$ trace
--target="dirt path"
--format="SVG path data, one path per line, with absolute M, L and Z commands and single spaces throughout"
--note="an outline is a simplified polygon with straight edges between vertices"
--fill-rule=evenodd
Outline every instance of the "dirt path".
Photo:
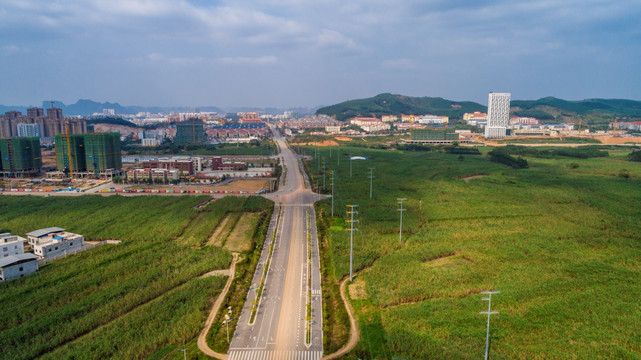
M 340 291 L 341 297 L 345 305 L 350 321 L 350 336 L 348 342 L 336 352 L 328 355 L 323 356 L 321 359 L 324 360 L 335 359 L 340 358 L 348 353 L 354 349 L 358 342 L 360 337 L 360 333 L 354 315 L 354 311 L 346 296 L 346 285 L 350 278 L 346 278 L 340 285 Z
M 207 343 L 206 337 L 212 325 L 217 313 L 221 306 L 233 281 L 235 273 L 235 266 L 238 259 L 238 254 L 234 252 L 232 263 L 229 269 L 229 277 L 224 288 L 216 300 L 206 321 L 205 325 L 198 338 L 197 343 L 198 347 L 205 355 L 222 360 L 227 360 L 229 355 L 218 353 L 212 350 Z

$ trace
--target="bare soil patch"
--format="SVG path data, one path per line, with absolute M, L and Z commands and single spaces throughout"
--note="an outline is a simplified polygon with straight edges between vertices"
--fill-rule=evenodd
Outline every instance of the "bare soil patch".
M 214 231 L 208 240 L 207 245 L 211 245 L 221 247 L 229 235 L 233 226 L 238 219 L 238 214 L 231 213 L 226 216 L 225 217 Z
M 261 213 L 243 213 L 238 221 L 229 235 L 224 247 L 233 252 L 240 252 L 249 251 L 251 248 L 251 237 L 255 227 L 260 217 Z
M 367 293 L 365 287 L 366 283 L 363 279 L 359 277 L 353 283 L 348 286 L 348 290 L 350 295 L 350 298 L 354 300 L 359 300 L 367 298 Z
M 476 174 L 478 175 L 473 175 L 465 177 L 460 178 L 460 179 L 466 181 L 464 182 L 468 182 L 473 179 L 482 178 L 488 175 L 486 174 Z
M 432 268 L 446 270 L 450 270 L 467 264 L 471 262 L 471 260 L 458 252 L 451 255 L 437 258 L 429 261 L 424 262 L 426 265 Z

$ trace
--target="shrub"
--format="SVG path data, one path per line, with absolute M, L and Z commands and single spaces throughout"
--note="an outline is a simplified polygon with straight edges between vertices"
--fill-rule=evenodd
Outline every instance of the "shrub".
M 628 161 L 641 162 L 641 150 L 636 150 L 627 155 L 627 157 L 626 157 Z
M 515 169 L 519 169 L 528 168 L 529 166 L 528 161 L 520 157 L 516 158 L 508 154 L 501 149 L 497 148 L 488 153 L 488 156 L 490 156 L 490 161 L 504 164 L 511 167 Z

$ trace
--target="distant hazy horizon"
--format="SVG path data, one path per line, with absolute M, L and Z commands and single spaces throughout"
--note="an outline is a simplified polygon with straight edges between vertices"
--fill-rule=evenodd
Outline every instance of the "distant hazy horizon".
M 316 107 L 388 92 L 405 95 L 441 97 L 457 101 L 468 100 L 486 104 L 488 91 L 511 92 L 514 99 L 537 99 L 548 95 L 570 100 L 593 98 L 641 99 L 641 35 L 637 21 L 641 16 L 641 2 L 576 0 L 557 2 L 495 0 L 482 2 L 467 0 L 351 1 L 325 0 L 309 3 L 288 0 L 207 2 L 200 0 L 105 0 L 52 2 L 45 0 L 4 0 L 0 6 L 0 67 L 3 80 L 0 89 L 0 105 L 37 105 L 49 98 L 71 104 L 81 99 L 141 106 L 217 106 L 222 108 L 243 107 Z

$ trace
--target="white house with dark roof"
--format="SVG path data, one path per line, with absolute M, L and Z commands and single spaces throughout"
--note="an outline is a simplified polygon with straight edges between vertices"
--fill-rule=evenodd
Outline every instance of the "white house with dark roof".
M 12 235 L 9 233 L 0 233 L 0 258 L 15 255 L 24 254 L 24 242 L 27 240 L 24 238 L 16 235 Z
M 33 273 L 38 270 L 38 258 L 36 255 L 29 253 L 22 253 L 24 254 L 12 255 L 6 257 L 0 258 L 0 281 L 4 282 L 5 281 L 21 277 Z
M 41 258 L 49 258 L 63 256 L 66 254 L 82 250 L 84 243 L 84 237 L 81 235 L 68 232 L 61 228 L 55 227 L 41 229 L 28 233 L 27 232 L 28 240 L 34 250 L 34 254 Z

